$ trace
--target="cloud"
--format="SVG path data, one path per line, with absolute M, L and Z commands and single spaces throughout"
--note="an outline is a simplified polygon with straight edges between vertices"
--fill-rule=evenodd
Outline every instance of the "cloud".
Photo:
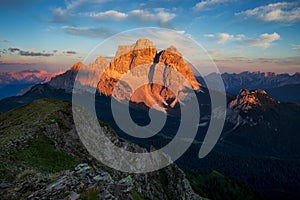
M 85 27 L 66 26 L 64 26 L 62 27 L 62 28 L 65 32 L 69 34 L 81 36 L 85 36 L 97 38 L 105 38 L 110 36 L 114 34 L 115 33 L 106 28 L 102 27 L 95 28 Z
M 217 45 L 218 44 L 223 44 L 229 41 L 235 41 L 239 43 L 242 47 L 252 47 L 269 48 L 273 42 L 280 39 L 280 35 L 277 33 L 275 32 L 271 34 L 265 33 L 261 34 L 259 37 L 253 38 L 246 37 L 245 35 L 241 34 L 233 35 L 228 33 L 210 34 L 206 34 L 203 36 L 216 40 Z
M 272 42 L 273 42 L 279 39 L 280 37 L 280 35 L 278 33 L 274 32 L 275 33 L 271 34 L 266 33 L 262 34 L 257 38 L 249 38 L 244 40 L 244 41 L 247 45 L 248 46 L 252 46 L 264 48 L 269 48 Z
M 67 51 L 63 53 L 72 54 L 77 54 L 77 52 L 75 51 Z
M 100 20 L 115 20 L 117 21 L 125 19 L 128 17 L 128 14 L 124 13 L 114 10 L 107 10 L 109 11 L 94 13 L 88 13 L 87 16 L 88 16 L 95 19 Z
M 21 56 L 42 56 L 47 57 L 52 56 L 55 54 L 49 53 L 34 52 L 24 51 L 20 50 L 19 52 Z
M 176 14 L 170 12 L 163 8 L 154 8 L 150 10 L 148 9 L 138 9 L 132 10 L 126 13 L 114 10 L 110 10 L 102 12 L 94 13 L 85 13 L 86 16 L 99 20 L 113 20 L 118 21 L 122 20 L 129 19 L 133 21 L 142 22 L 142 23 L 149 22 L 159 23 L 161 25 L 165 25 L 174 18 L 176 17 Z
M 19 55 L 24 56 L 32 56 L 32 57 L 36 56 L 51 57 L 49 56 L 59 55 L 68 56 L 77 54 L 77 52 L 75 51 L 70 50 L 68 51 L 62 52 L 61 54 L 57 54 L 58 52 L 58 50 L 53 50 L 53 53 L 46 53 L 44 49 L 42 52 L 33 52 L 34 50 L 34 48 L 30 49 L 29 51 L 25 51 L 18 48 L 8 48 L 7 51 L 8 51 L 12 53 L 18 52 Z M 5 53 L 6 52 L 6 49 L 4 49 L 3 53 Z
M 245 36 L 242 34 L 234 35 L 227 33 L 219 33 L 217 34 L 206 34 L 203 36 L 210 38 L 215 39 L 218 45 L 219 44 L 223 44 L 229 41 L 235 40 L 233 41 L 238 41 L 242 40 Z
M 7 40 L 0 40 L 0 43 L 9 43 L 13 41 Z
M 298 72 L 299 72 L 300 58 L 300 56 L 296 56 L 292 57 L 275 58 L 261 57 L 257 58 L 243 57 L 232 57 L 220 59 L 214 59 L 221 72 L 236 72 L 234 73 L 245 71 L 267 71 L 279 73 L 288 73 L 292 74 Z
M 213 34 L 204 34 L 204 37 L 213 38 L 216 36 Z
M 149 10 L 141 9 L 136 9 L 131 11 L 127 13 L 125 13 L 118 11 L 114 10 L 110 10 L 102 12 L 94 13 L 87 13 L 86 15 L 93 18 L 100 20 L 122 20 L 127 18 L 130 16 L 138 20 L 143 21 L 157 21 L 163 23 L 165 23 L 171 20 L 176 17 L 176 14 L 166 11 L 166 9 L 162 8 L 154 8 L 153 11 L 155 12 L 150 12 Z
M 66 2 L 64 7 L 57 7 L 52 9 L 53 19 L 49 22 L 60 23 L 65 22 L 69 20 L 78 14 L 78 9 L 82 10 L 82 8 L 90 7 L 94 7 L 95 8 L 98 4 L 98 6 L 102 4 L 103 3 L 110 1 L 111 0 L 75 0 L 71 1 L 64 1 Z
M 222 52 L 218 50 L 208 50 L 207 53 L 214 56 L 217 56 L 222 54 Z
M 233 1 L 231 0 L 203 0 L 199 2 L 193 7 L 193 10 L 197 11 L 201 11 L 205 10 L 210 9 L 214 6 L 218 4 L 229 2 Z
M 78 54 L 76 51 L 68 50 L 70 51 L 66 51 L 59 53 L 57 52 L 59 51 L 54 51 L 56 52 L 52 51 L 56 54 L 54 55 L 63 56 L 72 56 Z
M 262 21 L 269 22 L 292 22 L 296 21 L 300 19 L 300 3 L 298 2 L 277 2 L 279 3 L 275 3 L 262 6 L 251 9 L 237 13 L 235 14 L 238 16 L 243 16 L 247 18 L 249 17 L 253 17 Z
M 217 43 L 219 44 L 223 44 L 228 41 L 233 39 L 234 37 L 234 36 L 227 33 L 220 33 L 218 37 L 218 39 Z
M 130 11 L 130 13 L 129 13 L 132 18 L 142 22 L 158 22 L 161 24 L 165 24 L 171 20 L 176 17 L 176 14 L 168 12 L 163 8 L 155 8 L 153 13 L 149 12 L 148 10 L 138 9 Z
M 20 49 L 18 48 L 9 48 L 8 51 L 13 52 L 11 53 L 16 52 L 20 51 Z
M 293 46 L 292 49 L 293 50 L 295 51 L 300 50 L 300 45 L 291 45 Z
M 41 19 L 42 21 L 46 21 L 52 23 L 63 23 L 70 26 L 75 26 L 76 22 L 83 20 L 87 20 L 91 18 L 101 21 L 109 21 L 107 22 L 116 21 L 129 20 L 130 22 L 134 22 L 139 23 L 143 25 L 148 22 L 149 23 L 155 23 L 159 25 L 159 26 L 172 28 L 172 26 L 169 22 L 176 17 L 176 14 L 164 8 L 145 8 L 129 10 L 125 12 L 118 10 L 111 9 L 109 10 L 104 10 L 104 3 L 112 0 L 74 0 L 72 1 L 65 1 L 65 5 L 53 8 L 52 9 L 52 19 L 50 20 Z

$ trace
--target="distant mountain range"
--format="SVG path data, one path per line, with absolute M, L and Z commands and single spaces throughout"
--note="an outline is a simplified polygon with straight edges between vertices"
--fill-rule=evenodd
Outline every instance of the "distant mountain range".
M 44 70 L 23 70 L 25 71 L 9 72 L 0 72 L 0 99 L 11 96 L 16 96 L 19 92 L 24 93 L 29 87 L 39 83 L 44 83 L 50 81 L 51 78 L 57 75 L 62 73 L 63 72 L 54 73 L 50 73 Z
M 299 92 L 297 92 L 300 86 L 300 73 L 296 73 L 292 75 L 286 74 L 277 74 L 273 72 L 250 72 L 247 71 L 239 73 L 225 73 L 221 74 L 222 80 L 223 78 L 225 88 L 227 92 L 236 95 L 241 88 L 245 88 L 249 90 L 263 89 L 267 91 L 270 95 L 281 101 L 287 102 L 288 101 L 296 102 L 300 103 L 300 96 Z M 213 84 L 214 80 L 218 74 L 212 73 L 204 77 L 205 79 Z M 197 79 L 201 84 L 206 85 L 202 77 L 197 77 Z

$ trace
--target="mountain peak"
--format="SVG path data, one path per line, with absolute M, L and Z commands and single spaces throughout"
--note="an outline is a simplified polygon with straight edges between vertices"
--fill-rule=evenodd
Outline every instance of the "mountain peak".
M 194 90 L 199 90 L 200 85 L 195 78 L 194 74 L 190 68 L 185 62 L 182 56 L 178 51 L 177 48 L 172 45 L 168 48 L 158 53 L 155 46 L 150 39 L 142 38 L 137 40 L 134 44 L 126 46 L 119 46 L 115 57 L 111 62 L 110 66 L 104 73 L 98 85 L 98 90 L 105 95 L 112 95 L 112 93 L 116 84 L 123 74 L 136 67 L 147 65 L 146 73 L 160 74 L 163 83 L 170 83 L 169 88 L 172 84 L 177 85 L 180 79 L 178 74 L 174 73 L 168 73 L 168 70 L 163 70 L 162 72 L 156 67 L 158 64 L 167 68 L 171 68 L 175 71 L 179 72 L 190 84 Z M 136 91 L 130 100 L 137 103 L 143 103 L 150 107 L 154 104 L 170 105 L 174 106 L 177 101 L 176 96 L 174 93 L 163 86 L 154 84 L 150 84 L 144 86 Z M 131 88 L 117 90 L 120 92 L 114 97 L 119 100 L 124 100 L 124 98 L 130 89 Z M 183 92 L 185 88 L 181 88 Z M 152 71 L 149 69 L 153 67 Z M 139 77 L 139 74 L 135 75 Z
M 248 111 L 253 109 L 254 108 L 263 108 L 269 106 L 278 104 L 278 101 L 273 98 L 267 94 L 268 93 L 264 90 L 260 89 L 250 91 L 247 89 L 240 89 L 240 91 L 239 93 L 234 100 L 230 102 L 229 107 L 235 110 L 241 110 L 245 112 L 249 112 Z
M 103 65 L 101 64 L 104 64 L 106 66 L 109 62 L 109 60 L 102 56 L 100 56 L 96 59 L 95 63 Z
M 132 89 L 128 86 L 115 90 L 119 94 L 114 94 L 114 98 L 120 101 L 131 99 L 129 100 L 138 103 L 143 103 L 150 107 L 155 104 L 159 104 L 173 107 L 178 101 L 176 96 L 169 88 L 175 87 L 182 91 L 183 97 L 186 90 L 187 85 L 180 85 L 183 76 L 194 90 L 198 90 L 201 85 L 197 81 L 192 70 L 175 47 L 171 45 L 169 48 L 158 53 L 155 46 L 149 39 L 142 38 L 130 45 L 119 45 L 115 56 L 110 62 L 105 58 L 101 56 L 97 58 L 95 62 L 88 65 L 86 67 L 97 73 L 103 72 L 100 80 L 92 80 L 94 81 L 98 81 L 97 88 L 99 92 L 108 96 L 113 95 L 114 88 L 124 74 L 137 67 L 142 66 L 146 66 L 145 71 L 136 73 L 134 76 L 144 76 L 146 72 L 148 77 L 152 77 L 151 74 L 156 74 L 161 80 L 157 80 L 161 83 L 168 83 L 168 86 L 154 84 L 151 82 L 136 90 L 139 90 L 133 94 L 130 93 Z M 63 77 L 62 79 L 58 78 L 52 80 L 51 85 L 56 88 L 66 88 L 71 92 L 72 87 L 66 87 L 70 84 L 66 80 L 75 80 L 76 74 L 70 72 L 77 71 L 83 64 L 80 62 L 74 65 Z M 89 84 L 82 84 L 91 82 L 90 77 L 84 78 L 83 76 L 84 81 L 79 80 L 82 85 L 91 85 Z
M 149 39 L 143 38 L 141 38 L 137 40 L 135 44 L 131 45 L 133 46 L 133 50 L 137 50 L 143 48 L 155 48 L 154 44 Z
M 165 50 L 167 51 L 179 54 L 181 55 L 175 46 L 172 45 Z
M 79 63 L 76 63 L 72 66 L 70 70 L 73 71 L 78 71 L 80 68 L 81 67 L 84 65 L 82 62 L 77 62 Z
M 130 45 L 119 45 L 116 53 L 115 58 L 117 58 L 125 54 L 127 54 L 133 51 L 143 51 L 147 49 L 154 49 L 156 54 L 156 49 L 153 43 L 149 39 L 143 38 L 139 38 L 134 44 Z

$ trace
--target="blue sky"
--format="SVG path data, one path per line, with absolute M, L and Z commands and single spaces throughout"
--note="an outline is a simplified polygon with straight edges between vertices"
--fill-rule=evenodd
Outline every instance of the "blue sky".
M 1 25 L 0 38 L 0 71 L 5 71 L 42 68 L 52 72 L 69 68 L 72 64 L 81 60 L 100 42 L 114 34 L 134 28 L 149 27 L 160 27 L 173 29 L 181 32 L 191 37 L 200 43 L 206 49 L 222 72 L 259 71 L 269 71 L 293 73 L 300 71 L 300 1 L 287 1 L 219 0 L 189 1 L 173 0 L 128 1 L 122 0 L 70 0 L 66 1 L 52 0 L 2 0 L 0 4 L 0 21 Z

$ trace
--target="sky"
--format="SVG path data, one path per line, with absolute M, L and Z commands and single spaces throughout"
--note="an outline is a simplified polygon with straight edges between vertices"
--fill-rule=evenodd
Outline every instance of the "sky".
M 221 72 L 264 71 L 270 71 L 278 73 L 291 73 L 300 72 L 300 1 L 286 1 L 263 0 L 259 1 L 247 0 L 162 0 L 139 1 L 113 0 L 25 0 L 0 0 L 0 71 L 15 71 L 31 69 L 45 69 L 50 72 L 55 72 L 68 69 L 75 63 L 83 60 L 94 47 L 108 38 L 123 31 L 146 27 L 158 27 L 174 30 L 198 42 L 207 51 Z M 170 34 L 169 41 L 175 40 Z

